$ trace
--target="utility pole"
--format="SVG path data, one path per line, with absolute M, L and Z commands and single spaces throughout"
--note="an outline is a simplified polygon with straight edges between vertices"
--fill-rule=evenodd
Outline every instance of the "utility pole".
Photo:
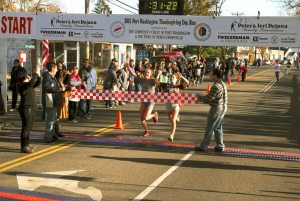
M 86 42 L 85 54 L 86 54 L 85 58 L 88 59 L 89 59 L 89 55 L 90 49 L 89 41 Z M 90 0 L 85 0 L 85 14 L 89 14 Z

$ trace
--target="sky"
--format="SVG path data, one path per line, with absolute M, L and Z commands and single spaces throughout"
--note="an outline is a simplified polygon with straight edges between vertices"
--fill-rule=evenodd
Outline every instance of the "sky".
M 226 0 L 222 8 L 222 16 L 231 16 L 236 15 L 237 12 L 242 14 L 244 16 L 256 16 L 259 10 L 262 16 L 287 16 L 287 12 L 282 6 L 279 0 Z M 85 0 L 65 0 L 61 1 L 58 1 L 67 13 L 84 13 L 84 4 Z M 138 11 L 125 6 L 115 0 L 108 0 L 107 2 L 112 10 L 113 14 L 133 14 L 125 10 L 114 5 L 113 3 L 125 8 L 135 13 L 139 12 Z M 137 8 L 138 0 L 118 0 L 125 3 L 133 7 Z M 94 6 L 92 2 L 90 11 Z M 90 0 L 93 2 L 96 2 L 96 0 Z

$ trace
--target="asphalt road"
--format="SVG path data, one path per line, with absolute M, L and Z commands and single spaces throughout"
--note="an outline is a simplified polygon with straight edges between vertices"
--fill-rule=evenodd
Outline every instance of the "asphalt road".
M 142 136 L 143 131 L 139 122 L 139 104 L 134 103 L 115 109 L 106 109 L 101 102 L 94 102 L 93 118 L 89 120 L 79 119 L 79 123 L 73 124 L 66 122 L 61 122 L 61 129 L 67 137 L 56 144 L 44 144 L 42 138 L 44 132 L 45 124 L 40 121 L 40 111 L 31 136 L 32 142 L 38 149 L 36 153 L 28 155 L 19 152 L 20 118 L 16 112 L 8 113 L 3 119 L 5 124 L 0 133 L 0 200 L 96 200 L 121 201 L 125 200 L 166 201 L 213 201 L 226 200 L 231 201 L 250 200 L 273 201 L 300 200 L 300 101 L 300 71 L 292 71 L 292 75 L 285 75 L 285 70 L 279 83 L 274 83 L 274 73 L 270 67 L 265 66 L 260 68 L 250 67 L 247 82 L 238 82 L 234 78 L 229 88 L 229 108 L 223 125 L 225 142 L 229 150 L 223 154 L 212 152 L 204 153 L 194 152 L 193 148 L 203 137 L 207 113 L 210 107 L 204 104 L 190 105 L 184 105 L 180 113 L 180 122 L 177 129 L 174 143 L 169 143 L 167 139 L 170 127 L 166 114 L 164 105 L 158 104 L 154 107 L 159 113 L 159 123 L 148 122 L 151 134 L 147 139 Z M 122 118 L 126 128 L 122 130 L 112 129 L 119 109 L 122 113 Z M 201 86 L 187 88 L 186 93 L 204 93 L 209 82 L 205 82 Z

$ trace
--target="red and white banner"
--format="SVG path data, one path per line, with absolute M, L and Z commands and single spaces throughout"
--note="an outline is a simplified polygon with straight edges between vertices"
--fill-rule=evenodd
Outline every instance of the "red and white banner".
M 0 38 L 21 38 L 32 39 L 36 39 L 36 27 L 37 23 L 36 19 L 36 14 L 24 13 L 7 13 L 1 12 L 0 15 Z
M 42 62 L 42 67 L 45 68 L 47 63 L 48 62 L 50 58 L 49 47 L 49 41 L 47 40 L 43 40 L 42 43 L 42 60 L 41 64 Z
M 96 100 L 116 100 L 120 101 L 139 102 L 144 102 L 167 103 L 173 103 L 177 104 L 181 103 L 188 104 L 196 104 L 198 103 L 198 99 L 196 94 L 186 93 L 158 93 L 144 92 L 122 91 L 118 91 L 114 92 L 107 90 L 92 90 L 88 91 L 83 89 L 74 93 L 71 98 L 85 99 Z

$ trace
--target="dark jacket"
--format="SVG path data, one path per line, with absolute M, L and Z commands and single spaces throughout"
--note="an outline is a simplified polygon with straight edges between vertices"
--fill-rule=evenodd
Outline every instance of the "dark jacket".
M 59 95 L 60 89 L 59 84 L 56 78 L 52 76 L 49 72 L 45 72 L 43 75 L 42 89 L 43 89 L 42 97 L 42 101 L 44 108 L 49 108 L 58 107 L 59 105 Z
M 5 114 L 5 108 L 4 101 L 2 95 L 1 89 L 2 85 L 2 83 L 0 80 L 0 116 L 6 115 Z
M 41 83 L 41 78 L 37 75 L 39 74 L 34 73 L 32 78 L 29 82 L 25 83 L 22 83 L 18 82 L 18 90 L 19 92 L 21 97 L 20 108 L 25 107 L 36 107 L 36 101 L 34 88 L 40 85 Z
M 104 83 L 103 89 L 106 90 L 112 90 L 114 85 L 118 85 L 118 81 L 116 73 L 114 70 L 111 69 L 107 71 L 104 77 L 104 80 L 103 85 Z
M 16 67 L 13 67 L 11 74 L 11 78 L 9 86 L 9 89 L 12 90 L 14 88 L 16 88 L 19 78 L 19 76 L 21 72 L 23 73 L 27 73 L 25 68 L 24 68 L 20 66 Z

